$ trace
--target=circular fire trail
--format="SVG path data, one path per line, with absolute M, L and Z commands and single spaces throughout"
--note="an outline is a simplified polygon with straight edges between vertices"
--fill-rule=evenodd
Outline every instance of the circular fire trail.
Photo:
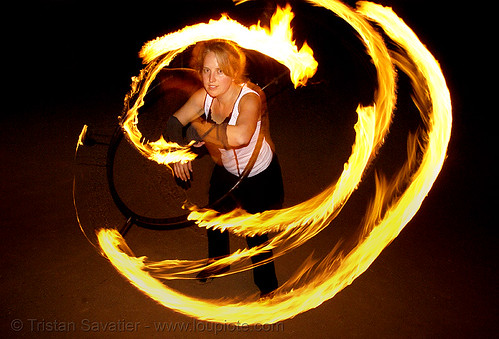
M 413 32 L 392 10 L 370 2 L 359 2 L 355 10 L 336 0 L 309 0 L 312 4 L 326 8 L 350 24 L 358 34 L 376 68 L 378 84 L 372 106 L 357 108 L 358 121 L 354 127 L 356 135 L 351 154 L 338 180 L 317 196 L 292 207 L 251 215 L 240 209 L 221 216 L 211 210 L 192 207 L 189 216 L 200 227 L 226 229 L 237 235 L 251 235 L 273 231 L 277 233 L 268 243 L 256 248 L 240 250 L 221 260 L 236 267 L 229 274 L 251 268 L 246 260 L 258 252 L 273 248 L 274 257 L 285 254 L 313 237 L 330 224 L 358 186 L 368 165 L 376 155 L 388 131 L 396 101 L 396 69 L 402 71 L 410 78 L 414 95 L 424 126 L 408 138 L 408 160 L 390 182 L 379 176 L 376 181 L 376 192 L 368 209 L 354 246 L 346 252 L 335 247 L 323 260 L 305 263 L 301 269 L 278 289 L 274 297 L 263 301 L 254 299 L 236 300 L 205 300 L 184 295 L 164 285 L 160 279 L 189 279 L 205 267 L 205 261 L 179 260 L 150 261 L 146 258 L 133 256 L 121 235 L 115 230 L 102 229 L 98 233 L 99 244 L 103 252 L 119 272 L 138 288 L 160 304 L 187 315 L 209 321 L 235 324 L 242 320 L 249 324 L 273 323 L 284 320 L 316 307 L 333 297 L 365 271 L 387 245 L 394 239 L 417 212 L 437 177 L 443 165 L 451 132 L 452 114 L 450 95 L 438 63 Z M 121 121 L 127 139 L 146 157 L 162 164 L 195 159 L 189 148 L 163 141 L 141 143 L 142 136 L 137 127 L 137 115 L 148 89 L 158 72 L 189 46 L 197 42 L 216 38 L 232 40 L 244 48 L 258 51 L 278 61 L 290 69 L 291 79 L 296 86 L 303 86 L 315 73 L 317 65 L 310 47 L 304 44 L 299 50 L 293 41 L 290 25 L 293 14 L 289 6 L 284 9 L 279 8 L 273 17 L 269 29 L 254 25 L 248 28 L 225 16 L 219 20 L 187 27 L 180 31 L 163 36 L 144 45 L 140 55 L 146 65 L 139 76 L 133 78 L 131 92 L 125 97 L 125 111 Z M 391 41 L 389 50 L 378 29 Z

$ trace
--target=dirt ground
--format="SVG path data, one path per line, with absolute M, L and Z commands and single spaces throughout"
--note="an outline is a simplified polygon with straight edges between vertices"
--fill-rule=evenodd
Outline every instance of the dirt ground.
M 5 40 L 9 47 L 6 82 L 10 87 L 4 98 L 0 152 L 1 156 L 0 237 L 2 241 L 0 290 L 2 295 L 1 332 L 3 338 L 66 335 L 74 337 L 100 336 L 195 337 L 215 335 L 225 337 L 278 337 L 301 338 L 407 337 L 478 338 L 495 337 L 498 330 L 497 253 L 491 213 L 497 199 L 486 194 L 492 187 L 492 169 L 489 150 L 488 111 L 480 109 L 483 83 L 468 65 L 478 47 L 470 40 L 460 47 L 458 34 L 473 30 L 473 22 L 464 20 L 464 13 L 449 18 L 441 8 L 423 12 L 421 2 L 386 2 L 411 26 L 440 62 L 452 94 L 454 118 L 452 136 L 445 165 L 417 214 L 367 270 L 348 287 L 318 307 L 270 327 L 223 327 L 184 316 L 157 304 L 123 279 L 86 239 L 77 222 L 73 202 L 73 185 L 82 228 L 93 241 L 93 230 L 100 227 L 121 227 L 126 221 L 109 195 L 105 164 L 109 140 L 115 128 L 131 78 L 141 67 L 137 54 L 143 42 L 233 9 L 226 1 L 187 1 L 173 11 L 164 4 L 135 4 L 142 11 L 123 5 L 103 8 L 94 4 L 79 5 L 51 0 L 25 8 L 18 7 L 12 12 L 18 19 L 19 31 Z M 284 80 L 268 88 L 271 130 L 283 171 L 287 207 L 318 194 L 338 177 L 352 148 L 356 106 L 372 96 L 373 72 L 358 40 L 345 24 L 335 17 L 297 3 L 297 27 L 315 51 L 321 68 L 308 86 L 294 91 Z M 401 74 L 397 109 L 389 137 L 374 164 L 342 212 L 326 230 L 290 254 L 275 260 L 279 282 L 284 282 L 312 252 L 320 258 L 358 227 L 372 193 L 375 169 L 391 175 L 404 161 L 406 135 L 419 123 L 407 79 Z M 186 192 L 170 183 L 169 172 L 144 160 L 123 144 L 117 152 L 115 179 L 124 198 L 136 209 L 151 216 L 161 216 L 172 192 L 203 201 L 210 168 L 209 158 L 196 163 L 193 187 Z M 156 231 L 133 226 L 125 238 L 135 253 L 156 259 L 175 258 L 203 258 L 207 249 L 205 232 L 194 226 L 176 230 Z M 200 285 L 193 281 L 173 281 L 170 285 L 188 294 L 205 298 L 220 298 L 258 293 L 249 271 L 214 280 L 211 284 Z M 84 124 L 88 125 L 97 144 L 81 148 L 75 160 L 75 144 Z M 249 22 L 262 11 L 262 4 L 234 10 L 234 17 Z M 233 235 L 230 245 L 235 249 L 246 243 Z M 315 27 L 309 27 L 311 18 L 317 18 Z M 484 72 L 484 62 L 475 67 Z

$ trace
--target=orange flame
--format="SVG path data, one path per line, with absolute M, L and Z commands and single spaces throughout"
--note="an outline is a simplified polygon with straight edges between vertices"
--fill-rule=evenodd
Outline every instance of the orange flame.
M 210 20 L 208 24 L 203 23 L 187 27 L 177 32 L 169 34 L 146 43 L 140 52 L 144 62 L 148 63 L 168 51 L 183 50 L 189 46 L 198 42 L 213 39 L 224 39 L 233 41 L 244 48 L 258 51 L 276 60 L 289 68 L 291 72 L 291 79 L 295 86 L 305 85 L 308 79 L 314 75 L 317 69 L 318 63 L 313 57 L 313 51 L 305 42 L 299 51 L 292 37 L 292 31 L 290 24 L 294 16 L 289 3 L 284 9 L 279 6 L 271 19 L 269 28 L 261 27 L 259 23 L 248 28 L 224 15 L 218 21 Z
M 138 288 L 162 305 L 196 318 L 223 323 L 236 323 L 242 319 L 247 323 L 271 323 L 287 319 L 317 306 L 334 296 L 365 271 L 387 245 L 393 240 L 416 213 L 435 180 L 442 167 L 450 137 L 452 120 L 450 95 L 438 63 L 405 23 L 389 9 L 369 2 L 361 2 L 355 11 L 335 0 L 313 0 L 312 3 L 329 9 L 352 25 L 362 39 L 378 73 L 378 87 L 372 107 L 358 107 L 359 120 L 355 126 L 356 136 L 351 155 L 338 181 L 316 197 L 294 207 L 252 215 L 240 210 L 228 215 L 217 216 L 211 211 L 193 210 L 190 216 L 202 226 L 224 228 L 241 235 L 272 231 L 280 232 L 268 242 L 260 247 L 238 251 L 223 260 L 228 263 L 239 263 L 258 252 L 274 247 L 276 256 L 281 255 L 308 240 L 329 225 L 358 185 L 368 163 L 375 155 L 387 132 L 395 102 L 395 77 L 394 64 L 411 78 L 417 100 L 422 103 L 418 107 L 425 123 L 425 131 L 409 138 L 410 150 L 409 159 L 392 182 L 378 178 L 376 193 L 362 225 L 364 232 L 357 237 L 355 246 L 347 252 L 336 247 L 319 262 L 307 261 L 295 275 L 276 291 L 274 298 L 259 302 L 253 299 L 212 301 L 186 296 L 162 284 L 159 279 L 185 278 L 203 269 L 201 261 L 177 260 L 165 260 L 161 262 L 149 262 L 146 257 L 136 258 L 129 251 L 123 238 L 114 230 L 100 230 L 98 236 L 100 247 L 116 269 Z M 146 85 L 142 86 L 136 80 L 132 85 L 132 93 L 139 93 L 134 109 L 140 107 L 144 89 L 158 67 L 164 67 L 184 45 L 179 36 L 186 38 L 189 34 L 202 34 L 196 29 L 192 33 L 188 28 L 156 40 L 146 45 L 142 51 L 146 62 L 155 59 L 167 50 L 177 49 L 174 53 L 166 55 L 164 59 L 149 64 L 143 74 Z M 191 37 L 191 39 L 228 38 L 225 34 L 231 30 L 243 35 L 246 31 L 226 18 L 206 24 L 200 31 L 210 31 L 209 37 Z M 376 30 L 367 19 L 376 23 L 394 43 L 405 51 L 404 55 L 389 52 Z M 421 160 L 415 161 L 415 151 L 420 144 Z M 405 187 L 402 194 L 393 194 L 395 187 Z M 229 273 L 233 273 L 252 267 L 242 265 Z M 221 22 L 226 23 L 230 29 L 220 29 Z M 250 225 L 262 225 L 258 229 Z

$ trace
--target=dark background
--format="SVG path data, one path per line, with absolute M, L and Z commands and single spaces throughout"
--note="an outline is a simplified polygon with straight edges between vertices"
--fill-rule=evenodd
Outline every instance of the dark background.
M 72 200 L 73 175 L 77 174 L 82 223 L 89 231 L 101 224 L 110 227 L 125 222 L 107 195 L 107 183 L 101 172 L 106 146 L 83 149 L 80 158 L 74 161 L 75 143 L 84 123 L 106 139 L 114 130 L 130 80 L 142 67 L 137 53 L 145 42 L 189 25 L 215 18 L 225 11 L 244 24 L 252 24 L 261 17 L 266 4 L 257 1 L 234 7 L 230 1 L 187 1 L 144 1 L 132 3 L 52 1 L 26 2 L 4 9 L 4 27 L 4 83 L 0 142 L 1 206 L 0 219 L 2 246 L 1 272 L 2 310 L 0 334 L 4 337 L 50 335 L 55 333 L 31 327 L 31 318 L 39 322 L 124 321 L 141 322 L 139 335 L 166 335 L 145 327 L 163 321 L 192 323 L 192 319 L 163 308 L 131 286 L 89 244 L 78 227 Z M 493 86 L 492 53 L 483 9 L 477 3 L 466 8 L 448 1 L 379 1 L 392 8 L 411 27 L 440 63 L 451 93 L 454 119 L 447 161 L 419 212 L 363 275 L 335 297 L 319 307 L 284 322 L 284 331 L 264 333 L 273 336 L 305 337 L 493 337 L 497 332 L 497 258 L 495 225 L 492 221 L 497 187 L 492 163 L 497 153 L 492 147 L 494 99 L 486 89 Z M 294 93 L 284 84 L 270 103 L 273 133 L 283 169 L 288 204 L 296 203 L 319 192 L 338 175 L 350 151 L 355 119 L 353 111 L 359 102 L 368 102 L 372 94 L 373 71 L 358 40 L 346 24 L 327 11 L 293 1 L 297 42 L 309 41 L 321 66 L 312 84 Z M 373 188 L 373 169 L 337 219 L 335 231 L 326 231 L 292 255 L 276 260 L 278 277 L 282 283 L 314 249 L 317 255 L 327 253 L 341 237 L 358 226 Z M 134 227 L 127 238 L 133 249 L 156 257 L 203 258 L 206 240 L 203 232 L 194 228 L 159 232 Z M 410 86 L 401 74 L 398 107 L 386 146 L 373 167 L 388 174 L 403 160 L 406 135 L 419 120 L 410 99 Z M 257 293 L 249 272 L 215 280 L 211 285 L 201 286 L 191 282 L 176 282 L 172 285 L 192 295 L 211 298 Z M 173 336 L 213 335 L 209 330 L 167 333 Z M 11 328 L 18 318 L 25 326 L 18 333 Z M 224 332 L 218 335 L 248 335 Z M 74 336 L 87 335 L 79 330 Z M 241 245 L 235 238 L 232 246 Z

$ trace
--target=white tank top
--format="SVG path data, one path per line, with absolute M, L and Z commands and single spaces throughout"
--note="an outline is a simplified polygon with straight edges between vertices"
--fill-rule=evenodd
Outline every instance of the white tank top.
M 257 142 L 261 127 L 261 120 L 259 120 L 254 133 L 248 145 L 238 148 L 224 149 L 220 149 L 222 163 L 226 170 L 232 174 L 238 176 L 240 176 L 243 172 L 250 159 Z M 268 167 L 272 160 L 273 154 L 272 150 L 269 144 L 264 137 L 258 157 L 249 174 L 248 177 L 254 176 L 262 172 Z M 241 99 L 245 94 L 252 93 L 258 94 L 257 92 L 251 89 L 245 84 L 243 84 L 241 91 L 236 101 L 228 123 L 228 125 L 236 125 L 239 114 L 239 104 Z M 214 98 L 207 94 L 204 105 L 204 111 L 207 118 L 208 118 L 211 106 Z

